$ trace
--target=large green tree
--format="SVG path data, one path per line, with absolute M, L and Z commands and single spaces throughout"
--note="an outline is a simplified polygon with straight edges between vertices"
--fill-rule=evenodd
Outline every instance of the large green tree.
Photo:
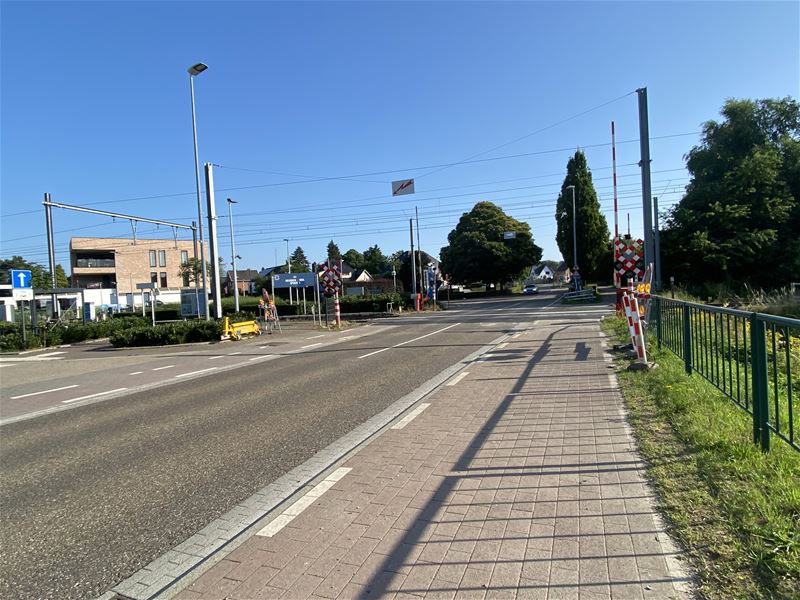
M 377 244 L 364 251 L 363 255 L 364 263 L 364 268 L 372 275 L 377 277 L 390 270 L 389 260 L 382 252 Z
M 674 275 L 677 281 L 693 284 L 716 283 L 737 289 L 747 284 L 755 287 L 772 288 L 787 284 L 800 274 L 800 126 L 800 104 L 791 98 L 758 100 L 728 100 L 720 111 L 724 120 L 705 122 L 700 144 L 691 149 L 686 157 L 690 180 L 685 195 L 668 217 L 666 230 L 660 236 L 664 276 Z
M 530 226 L 507 215 L 497 206 L 487 200 L 476 204 L 471 211 L 462 215 L 455 229 L 448 234 L 449 245 L 441 249 L 441 271 L 449 276 L 454 283 L 466 283 L 480 281 L 487 284 L 496 283 L 501 286 L 506 282 L 528 273 L 530 267 L 541 259 L 542 249 L 533 242 Z M 517 235 L 511 239 L 504 239 L 504 232 L 513 232 Z
M 365 268 L 365 264 L 364 255 L 360 252 L 354 249 L 350 249 L 342 255 L 342 259 L 350 265 L 354 269 L 360 269 Z
M 10 258 L 4 259 L 0 259 L 0 283 L 5 284 L 10 284 L 10 270 L 31 270 L 31 287 L 36 288 L 50 288 L 52 284 L 50 273 L 46 268 L 39 264 L 25 259 L 21 256 L 15 255 Z M 56 265 L 56 287 L 69 287 L 69 280 L 62 266 L 59 264 Z
M 609 280 L 613 269 L 613 258 L 610 253 L 611 243 L 609 229 L 605 218 L 602 214 L 586 158 L 583 152 L 579 150 L 567 162 L 567 172 L 556 204 L 557 244 L 561 253 L 568 265 L 574 266 L 576 262 L 573 247 L 577 246 L 577 264 L 585 281 Z M 575 202 L 575 238 L 573 238 L 573 192 L 568 186 L 574 186 Z

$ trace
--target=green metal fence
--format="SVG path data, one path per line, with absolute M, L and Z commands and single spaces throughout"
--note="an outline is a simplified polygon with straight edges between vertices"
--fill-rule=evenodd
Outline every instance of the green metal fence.
M 771 435 L 775 435 L 800 452 L 800 324 L 800 320 L 783 318 L 765 314 L 709 306 L 653 296 L 649 327 L 655 329 L 658 346 L 668 349 L 683 359 L 687 374 L 697 373 L 716 387 L 752 417 L 754 442 L 769 451 Z

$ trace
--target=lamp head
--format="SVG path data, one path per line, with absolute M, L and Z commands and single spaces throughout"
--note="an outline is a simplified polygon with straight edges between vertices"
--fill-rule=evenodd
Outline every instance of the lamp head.
M 228 198 L 227 201 L 230 204 L 234 204 L 239 202 L 232 199 L 233 198 Z
M 194 76 L 198 75 L 209 68 L 205 63 L 198 63 L 186 69 L 190 75 L 190 76 Z

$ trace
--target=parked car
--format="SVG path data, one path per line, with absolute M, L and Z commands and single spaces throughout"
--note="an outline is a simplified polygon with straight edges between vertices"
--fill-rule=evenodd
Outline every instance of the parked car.
M 534 284 L 529 284 L 524 287 L 523 291 L 523 295 L 533 295 L 538 294 L 538 287 Z

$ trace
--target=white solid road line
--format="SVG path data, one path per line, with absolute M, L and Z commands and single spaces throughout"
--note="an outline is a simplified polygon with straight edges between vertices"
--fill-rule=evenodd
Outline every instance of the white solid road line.
M 68 400 L 62 401 L 62 403 L 66 404 L 93 398 L 118 392 L 127 390 L 129 388 L 119 388 L 112 390 L 98 393 L 80 397 Z
M 348 473 L 352 469 L 343 467 L 337 469 L 298 500 L 281 514 L 262 529 L 255 534 L 259 536 L 272 537 L 285 527 L 290 522 L 318 499 L 337 482 Z
M 441 329 L 422 336 L 397 344 L 393 346 L 381 349 L 358 357 L 360 359 L 364 358 L 386 351 L 390 349 L 396 348 L 415 341 L 431 336 L 456 326 L 461 324 L 460 323 L 457 323 Z
M 422 403 L 399 421 L 394 425 L 390 428 L 396 430 L 403 429 L 407 425 L 427 408 L 431 403 Z
M 305 349 L 315 347 L 323 344 L 321 343 L 323 342 L 317 342 L 319 343 L 314 343 L 309 345 L 303 346 L 302 345 L 301 349 Z
M 494 348 L 496 349 L 501 349 L 505 348 L 508 344 L 507 342 L 503 342 L 503 343 L 499 344 Z
M 12 400 L 24 398 L 38 395 L 53 392 L 74 388 L 79 386 L 76 384 L 72 385 L 36 392 L 11 397 Z
M 238 352 L 228 353 L 227 356 L 233 356 L 238 355 L 242 353 L 242 351 L 236 351 Z
M 138 372 L 133 372 L 128 375 L 134 376 L 133 375 L 143 374 L 142 373 L 144 372 L 142 371 L 136 371 Z
M 213 356 L 209 357 L 209 360 L 213 360 L 222 358 L 226 355 L 216 355 L 218 356 Z
M 324 334 L 322 334 L 318 335 L 305 338 L 308 339 L 306 340 L 321 338 L 319 337 L 324 337 Z
M 169 365 L 167 366 L 160 367 L 156 368 L 153 368 L 152 371 L 157 371 L 172 368 L 176 366 L 174 365 Z
M 176 375 L 175 378 L 178 378 L 185 377 L 197 374 L 206 372 L 217 369 L 217 367 L 210 367 L 212 368 L 208 368 L 200 370 L 182 374 Z
M 444 385 L 449 386 L 453 386 L 460 382 L 461 380 L 469 374 L 469 372 L 465 371 L 458 375 L 449 382 Z

